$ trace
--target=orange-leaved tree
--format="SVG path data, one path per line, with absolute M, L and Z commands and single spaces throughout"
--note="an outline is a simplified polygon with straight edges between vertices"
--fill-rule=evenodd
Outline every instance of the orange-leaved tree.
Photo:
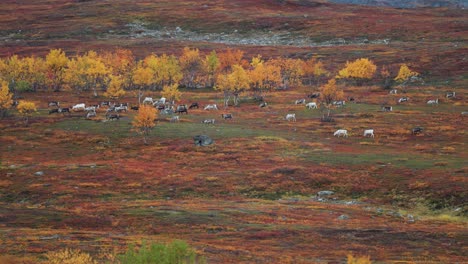
M 135 65 L 135 58 L 131 50 L 124 49 L 119 48 L 113 51 L 108 51 L 104 52 L 101 56 L 103 61 L 109 69 L 112 75 L 116 76 L 116 75 L 121 77 L 123 81 L 122 85 L 124 89 L 129 88 L 132 83 L 132 72 Z
M 309 85 L 312 85 L 314 80 L 315 81 L 315 85 L 319 86 L 320 79 L 324 76 L 328 75 L 329 72 L 325 69 L 324 64 L 323 62 L 319 60 L 315 57 L 311 57 L 311 58 L 305 61 L 304 64 L 303 70 L 305 78 L 308 82 Z
M 344 96 L 343 90 L 340 89 L 336 84 L 336 80 L 334 79 L 330 79 L 327 83 L 320 88 L 320 93 L 321 93 L 320 97 L 322 101 L 322 102 L 327 110 L 327 117 L 323 116 L 324 121 L 325 120 L 329 120 L 330 112 L 334 101 L 342 99 Z
M 347 62 L 345 67 L 338 72 L 337 78 L 351 79 L 354 80 L 357 85 L 362 85 L 366 81 L 372 79 L 378 67 L 370 60 L 366 58 L 361 58 L 351 62 Z
M 0 117 L 4 117 L 6 113 L 7 110 L 11 107 L 12 103 L 12 95 L 9 90 L 8 83 L 4 81 L 1 82 L 0 93 Z
M 220 74 L 217 79 L 217 84 L 215 87 L 215 89 L 223 92 L 224 96 L 224 106 L 227 108 L 230 97 L 233 96 L 234 100 L 234 105 L 238 106 L 239 100 L 239 95 L 246 90 L 249 89 L 249 81 L 250 83 L 249 77 L 246 71 L 242 66 L 238 65 L 234 65 L 232 68 L 232 72 L 227 74 Z
M 234 65 L 243 65 L 244 63 L 243 59 L 242 59 L 244 55 L 244 52 L 240 50 L 233 50 L 228 48 L 226 51 L 219 53 L 218 57 L 219 59 L 219 68 L 220 72 L 225 74 L 231 72 Z
M 18 104 L 17 109 L 20 114 L 24 117 L 26 126 L 28 124 L 29 118 L 33 113 L 37 111 L 37 110 L 36 106 L 34 102 L 26 101 L 20 101 Z
M 143 139 L 145 144 L 147 144 L 147 137 L 149 133 L 156 125 L 155 121 L 157 113 L 155 108 L 151 106 L 147 105 L 141 105 L 136 116 L 135 117 L 132 123 L 132 125 L 137 132 L 143 135 Z

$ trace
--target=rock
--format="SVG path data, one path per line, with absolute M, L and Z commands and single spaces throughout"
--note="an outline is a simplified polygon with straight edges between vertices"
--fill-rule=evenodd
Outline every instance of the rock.
M 35 172 L 34 175 L 37 176 L 43 176 L 44 174 L 44 172 L 42 171 L 37 171 L 39 172 Z
M 333 191 L 325 190 L 324 191 L 320 191 L 316 194 L 319 196 L 324 196 L 333 195 L 334 193 Z
M 44 236 L 38 238 L 41 240 L 49 240 L 58 239 L 59 237 L 59 235 L 57 234 L 50 236 Z
M 381 208 L 379 208 L 375 211 L 379 214 L 381 214 L 385 211 Z
M 389 211 L 388 210 L 387 215 L 392 216 L 399 218 L 403 217 L 402 216 L 399 212 L 393 211 Z
M 207 146 L 212 144 L 213 142 L 213 140 L 209 137 L 205 135 L 198 135 L 193 138 L 196 146 Z
M 409 223 L 414 223 L 415 221 L 415 219 L 413 215 L 409 214 L 408 213 L 407 218 Z
M 11 165 L 10 164 L 9 169 L 15 169 L 18 167 L 15 165 Z
M 341 220 L 348 220 L 349 218 L 350 217 L 344 214 L 342 215 L 341 215 L 336 219 Z

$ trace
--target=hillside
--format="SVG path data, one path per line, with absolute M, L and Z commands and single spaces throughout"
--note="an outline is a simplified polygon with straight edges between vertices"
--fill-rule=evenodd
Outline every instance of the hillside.
M 453 8 L 464 8 L 468 7 L 468 1 L 464 0 L 330 0 L 330 2 L 338 3 L 351 4 L 365 5 L 374 6 L 391 7 L 398 8 L 425 8 L 429 7 L 436 8 L 444 7 Z
M 109 49 L 117 46 L 130 49 L 140 57 L 152 52 L 180 53 L 183 47 L 189 45 L 203 50 L 224 49 L 228 46 L 239 46 L 249 54 L 264 53 L 268 56 L 280 56 L 307 57 L 317 53 L 337 69 L 346 61 L 361 56 L 375 58 L 379 63 L 394 64 L 410 62 L 429 77 L 445 81 L 464 75 L 467 66 L 466 54 L 466 47 L 462 44 L 468 40 L 465 33 L 467 26 L 466 11 L 454 9 L 399 9 L 325 3 L 321 1 L 280 1 L 272 0 L 250 1 L 226 1 L 222 0 L 202 2 L 198 1 L 131 1 L 117 0 L 113 2 L 56 0 L 20 1 L 6 0 L 0 7 L 0 55 L 23 54 L 44 54 L 51 48 L 63 48 L 68 54 L 81 53 L 90 49 Z
M 65 249 L 80 249 L 99 263 L 125 264 L 116 259 L 128 249 L 152 241 L 164 243 L 182 239 L 210 263 L 290 263 L 349 264 L 354 257 L 376 264 L 468 263 L 467 236 L 468 158 L 466 124 L 468 113 L 468 33 L 467 11 L 453 5 L 467 1 L 434 1 L 220 0 L 33 0 L 2 0 L 0 6 L 0 264 L 27 264 L 50 263 L 50 253 Z M 210 137 L 213 144 L 199 147 L 199 135 Z M 439 3 L 450 7 L 431 8 Z M 77 263 L 61 260 L 53 263 Z

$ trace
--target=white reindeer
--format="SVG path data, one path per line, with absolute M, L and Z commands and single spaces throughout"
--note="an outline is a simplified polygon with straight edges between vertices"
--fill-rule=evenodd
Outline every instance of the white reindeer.
M 348 137 L 348 135 L 347 130 L 343 129 L 340 129 L 334 132 L 334 136 L 338 136 L 338 137 L 342 136 L 344 137 Z
M 374 138 L 374 129 L 366 129 L 368 130 L 364 130 L 364 134 L 362 135 L 365 137 L 369 137 L 367 136 Z
M 218 110 L 218 108 L 216 104 L 209 104 L 203 109 L 206 110 Z
M 317 107 L 318 107 L 316 102 L 310 102 L 306 104 L 306 107 L 309 109 L 317 109 Z
M 286 115 L 286 119 L 287 121 L 291 121 L 296 122 L 296 120 L 295 113 L 293 114 L 288 114 Z

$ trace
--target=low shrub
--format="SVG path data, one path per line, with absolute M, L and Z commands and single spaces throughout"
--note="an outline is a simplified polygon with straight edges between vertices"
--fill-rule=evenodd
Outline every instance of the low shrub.
M 169 244 L 155 243 L 148 245 L 144 242 L 137 251 L 132 244 L 124 254 L 116 256 L 121 264 L 150 264 L 154 263 L 161 264 L 173 264 L 206 263 L 203 257 L 197 255 L 195 251 L 189 247 L 189 246 L 185 241 L 175 240 Z
M 46 258 L 48 259 L 47 263 L 52 264 L 97 264 L 98 262 L 94 260 L 93 259 L 89 254 L 79 251 L 81 250 L 67 249 L 69 248 L 54 252 L 49 252 L 46 254 Z

